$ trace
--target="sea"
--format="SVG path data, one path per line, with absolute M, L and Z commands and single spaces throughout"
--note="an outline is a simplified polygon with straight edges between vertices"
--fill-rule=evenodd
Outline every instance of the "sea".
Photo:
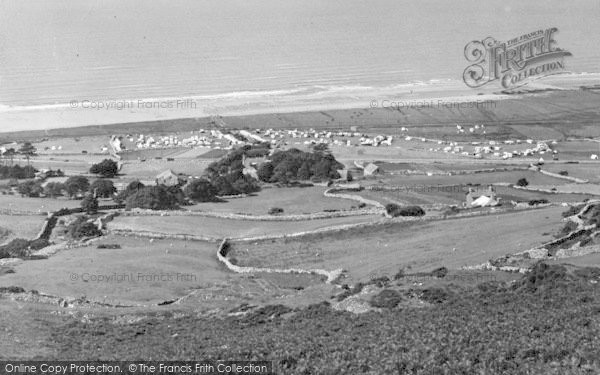
M 557 0 L 524 1 L 426 0 L 180 0 L 176 1 L 108 0 L 0 0 L 0 131 L 26 130 L 171 118 L 367 106 L 372 100 L 471 95 L 499 91 L 500 86 L 491 84 L 476 90 L 466 86 L 461 78 L 468 64 L 464 52 L 467 43 L 489 37 L 507 41 L 529 33 L 554 27 L 559 30 L 554 34 L 557 45 L 573 54 L 567 58 L 564 78 L 554 76 L 548 84 L 578 87 L 583 82 L 600 82 L 600 22 L 600 2 L 596 0 L 561 1 Z

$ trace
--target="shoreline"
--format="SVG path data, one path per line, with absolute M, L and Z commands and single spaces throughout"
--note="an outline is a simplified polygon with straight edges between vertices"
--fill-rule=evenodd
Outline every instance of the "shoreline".
M 434 80 L 427 82 L 400 84 L 380 87 L 358 86 L 299 88 L 292 90 L 250 91 L 223 94 L 139 99 L 74 99 L 69 103 L 32 106 L 0 106 L 0 121 L 3 125 L 0 134 L 4 135 L 13 133 L 39 131 L 46 132 L 60 129 L 169 121 L 203 120 L 212 117 L 236 117 L 301 114 L 310 112 L 362 110 L 379 110 L 383 107 L 392 111 L 433 110 L 448 107 L 450 103 L 468 103 L 497 102 L 533 95 L 546 95 L 552 92 L 567 91 L 582 91 L 581 87 L 600 87 L 600 74 L 566 74 L 547 78 L 532 83 L 511 93 L 500 92 L 498 87 L 483 87 L 476 90 L 467 87 L 459 80 Z

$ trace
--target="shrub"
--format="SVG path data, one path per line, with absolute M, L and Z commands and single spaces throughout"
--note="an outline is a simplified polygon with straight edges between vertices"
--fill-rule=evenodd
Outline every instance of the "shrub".
M 577 214 L 580 212 L 584 205 L 576 205 L 574 206 L 570 206 L 567 210 L 562 213 L 562 217 L 569 217 Z
M 22 238 L 14 239 L 7 244 L 0 246 L 0 259 L 5 258 L 23 258 L 29 254 L 29 249 L 30 241 Z
M 526 178 L 522 178 L 517 181 L 516 185 L 521 187 L 525 187 L 529 185 L 529 183 Z
M 79 216 L 74 222 L 70 224 L 68 228 L 68 232 L 73 239 L 79 239 L 89 237 L 97 237 L 102 235 L 102 233 L 93 222 L 89 222 L 85 216 Z
M 539 261 L 531 270 L 528 274 L 524 276 L 516 286 L 519 286 L 527 290 L 534 291 L 543 288 L 550 288 L 569 280 L 570 278 L 567 273 L 566 267 L 559 265 L 549 265 Z
M 528 202 L 529 207 L 530 206 L 532 206 L 542 204 L 546 204 L 550 202 L 546 199 L 533 199 Z
M 444 289 L 437 287 L 428 288 L 423 290 L 421 294 L 420 299 L 429 303 L 442 303 L 446 301 L 450 297 L 450 293 L 449 293 Z
M 558 173 L 558 174 L 564 176 L 568 176 L 568 171 L 564 170 L 563 170 L 559 172 Z
M 104 159 L 103 161 L 97 164 L 92 165 L 89 171 L 94 174 L 98 174 L 103 177 L 110 178 L 114 177 L 118 171 L 118 163 L 110 159 Z
M 116 193 L 116 189 L 112 181 L 107 179 L 98 179 L 93 182 L 89 188 L 90 192 L 95 193 L 97 197 L 106 198 L 112 197 Z
M 402 300 L 402 296 L 398 291 L 391 289 L 385 289 L 378 294 L 372 297 L 370 301 L 370 305 L 377 308 L 386 308 L 391 309 L 396 307 Z
M 24 288 L 15 286 L 10 286 L 8 287 L 0 287 L 0 293 L 24 293 L 26 292 Z
M 268 210 L 268 214 L 271 215 L 276 215 L 281 214 L 285 211 L 284 210 L 283 208 L 276 207 L 272 207 Z
M 446 210 L 445 209 L 443 214 L 447 216 L 454 215 L 460 213 L 460 209 L 456 206 L 450 206 Z
M 99 244 L 97 247 L 97 249 L 121 249 L 121 245 L 117 244 Z
M 393 203 L 388 203 L 385 208 L 387 213 L 393 217 L 402 216 L 421 216 L 425 215 L 425 211 L 421 207 L 417 206 L 406 206 L 402 207 L 398 205 Z
M 561 237 L 567 235 L 577 229 L 577 227 L 578 227 L 576 223 L 572 221 L 569 221 L 565 223 L 565 224 L 561 229 L 558 234 L 557 237 Z

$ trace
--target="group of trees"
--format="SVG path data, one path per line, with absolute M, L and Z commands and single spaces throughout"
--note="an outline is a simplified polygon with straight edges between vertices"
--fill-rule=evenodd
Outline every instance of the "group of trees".
M 222 196 L 226 195 L 245 194 L 255 192 L 261 190 L 257 180 L 249 175 L 243 173 L 245 167 L 243 163 L 244 157 L 261 157 L 269 154 L 268 144 L 260 144 L 258 145 L 247 145 L 237 149 L 229 153 L 221 159 L 210 164 L 205 171 L 206 178 L 216 190 L 216 195 Z
M 186 197 L 179 186 L 172 186 L 168 187 L 163 185 L 146 186 L 138 181 L 133 181 L 120 193 L 114 198 L 118 202 L 125 202 L 126 209 L 139 208 L 158 210 L 166 210 L 178 208 L 181 205 L 186 203 Z
M 35 174 L 38 170 L 31 166 L 26 166 L 22 167 L 18 165 L 4 166 L 0 166 L 0 179 L 23 179 L 34 178 Z
M 281 183 L 287 184 L 292 181 L 305 180 L 327 180 L 341 178 L 337 170 L 344 168 L 343 164 L 339 163 L 326 147 L 316 147 L 312 153 L 305 152 L 294 148 L 284 151 L 280 151 L 275 153 L 270 157 L 270 161 L 262 164 L 257 171 L 259 179 L 264 182 Z
M 27 165 L 30 166 L 30 158 L 36 155 L 37 151 L 36 147 L 29 142 L 25 142 L 17 151 L 15 148 L 9 148 L 4 150 L 0 155 L 1 157 L 10 162 L 10 166 L 12 167 L 15 156 L 20 155 L 25 157 L 27 161 Z
M 112 197 L 116 192 L 116 188 L 111 180 L 99 179 L 90 184 L 88 178 L 81 176 L 70 176 L 64 183 L 50 181 L 43 187 L 41 181 L 37 180 L 28 180 L 21 183 L 17 186 L 18 191 L 22 196 L 33 197 L 37 197 L 44 195 L 53 198 L 62 195 L 66 195 L 71 199 L 89 192 L 99 197 L 106 198 Z

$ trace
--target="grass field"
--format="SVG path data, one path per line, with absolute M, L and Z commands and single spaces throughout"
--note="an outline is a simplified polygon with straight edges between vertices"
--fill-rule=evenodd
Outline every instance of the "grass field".
M 216 264 L 216 245 L 211 243 L 195 242 L 137 239 L 132 237 L 108 236 L 97 243 L 120 244 L 122 249 L 98 249 L 94 246 L 64 250 L 44 260 L 27 261 L 15 266 L 15 273 L 0 277 L 0 286 L 17 285 L 56 296 L 76 298 L 85 296 L 90 300 L 109 303 L 138 304 L 156 303 L 185 295 L 192 289 L 227 279 L 228 274 Z M 171 281 L 163 275 L 171 275 Z
M 117 217 L 108 225 L 109 229 L 126 229 L 171 234 L 189 234 L 214 238 L 242 238 L 254 236 L 290 234 L 300 232 L 314 230 L 330 226 L 364 223 L 369 222 L 383 217 L 371 215 L 372 216 L 362 216 L 322 219 L 303 221 L 257 221 L 235 220 L 190 216 L 123 216 Z
M 578 164 L 556 163 L 552 163 L 550 164 L 546 164 L 543 169 L 551 172 L 558 173 L 562 171 L 567 171 L 569 176 L 578 178 L 583 179 L 587 179 L 591 183 L 600 183 L 600 163 L 584 163 Z
M 54 199 L 50 198 L 34 198 L 22 197 L 19 195 L 0 195 L 0 208 L 6 210 L 10 209 L 13 210 L 44 214 L 50 211 L 54 211 L 65 207 L 69 208 L 80 207 L 80 200 L 72 200 L 62 197 Z
M 392 275 L 403 267 L 416 271 L 425 271 L 442 266 L 452 269 L 460 268 L 465 265 L 475 265 L 503 255 L 528 249 L 552 238 L 550 234 L 556 233 L 561 224 L 561 213 L 565 208 L 559 207 L 496 215 L 419 223 L 409 223 L 387 224 L 380 227 L 349 231 L 328 235 L 317 235 L 296 240 L 292 239 L 262 242 L 255 244 L 241 243 L 233 245 L 234 250 L 231 254 L 242 265 L 281 267 L 298 267 L 331 269 L 342 268 L 348 270 L 352 281 L 363 280 L 373 274 Z
M 356 202 L 339 198 L 329 198 L 322 195 L 327 188 L 321 187 L 291 188 L 281 188 L 273 187 L 271 188 L 266 188 L 252 196 L 241 198 L 229 199 L 223 203 L 202 203 L 192 206 L 187 206 L 184 208 L 195 211 L 201 211 L 239 213 L 255 215 L 266 215 L 271 207 L 279 207 L 284 209 L 284 214 L 297 214 L 321 212 L 325 210 L 349 210 L 351 206 L 356 205 Z
M 388 185 L 405 186 L 416 186 L 459 185 L 478 184 L 483 185 L 495 183 L 507 183 L 516 184 L 520 178 L 526 178 L 530 185 L 559 185 L 569 183 L 568 181 L 548 176 L 532 171 L 509 171 L 507 172 L 491 172 L 449 176 L 441 175 L 425 176 L 427 175 L 385 175 L 380 177 L 376 180 L 366 180 L 365 184 L 371 182 L 376 184 L 380 180 Z
M 182 173 L 193 176 L 201 176 L 208 165 L 215 160 L 211 159 L 195 159 L 176 159 L 172 161 L 166 161 L 166 159 L 159 160 L 153 159 L 149 159 L 144 162 L 138 161 L 129 161 L 123 164 L 121 172 L 129 178 L 149 179 L 153 179 L 160 173 L 168 169 L 172 170 L 176 173 Z
M 0 243 L 3 243 L 12 239 L 16 238 L 33 239 L 40 231 L 46 217 L 45 215 L 0 215 L 0 232 L 5 235 L 0 237 Z

